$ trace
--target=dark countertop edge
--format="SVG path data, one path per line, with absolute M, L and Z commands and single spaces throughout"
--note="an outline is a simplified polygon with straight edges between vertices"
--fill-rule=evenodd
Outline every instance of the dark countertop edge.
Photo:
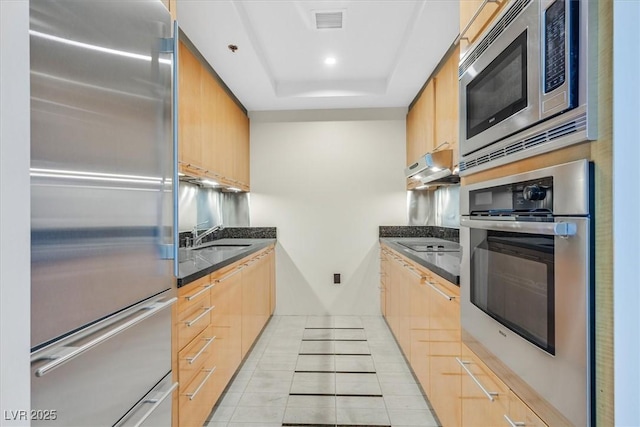
M 419 257 L 414 255 L 409 251 L 406 250 L 394 241 L 393 242 L 394 238 L 390 237 L 383 237 L 385 238 L 380 238 L 380 242 L 383 243 L 392 248 L 402 255 L 416 262 L 422 266 L 428 269 L 450 282 L 457 286 L 460 286 L 460 276 L 452 273 L 444 269 L 434 265 L 423 259 Z
M 244 258 L 265 248 L 272 244 L 274 244 L 278 241 L 275 239 L 254 239 L 257 240 L 265 240 L 259 242 L 253 243 L 245 250 L 225 260 L 213 265 L 181 278 L 177 278 L 177 287 L 179 288 L 187 285 L 196 280 L 201 278 Z

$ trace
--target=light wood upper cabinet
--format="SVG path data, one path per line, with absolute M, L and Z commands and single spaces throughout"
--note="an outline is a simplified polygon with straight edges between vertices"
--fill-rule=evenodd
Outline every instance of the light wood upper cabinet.
M 459 119 L 458 78 L 459 48 L 455 48 L 446 59 L 438 71 L 428 82 L 421 94 L 407 114 L 406 143 L 407 165 L 411 164 L 426 153 L 439 149 L 453 149 L 454 164 L 458 164 Z M 408 189 L 416 183 L 409 180 Z
M 434 148 L 446 143 L 450 145 L 443 145 L 442 148 L 450 148 L 454 150 L 453 156 L 454 160 L 454 165 L 458 163 L 459 120 L 459 83 L 458 79 L 459 47 L 457 47 L 450 55 L 435 77 L 435 131 Z
M 435 84 L 432 78 L 427 84 L 422 93 L 408 113 L 406 125 L 406 142 L 407 166 L 413 163 L 422 155 L 432 150 L 434 146 L 435 128 Z
M 201 169 L 203 162 L 202 158 L 203 124 L 203 117 L 201 113 L 202 77 L 203 69 L 198 60 L 184 45 L 180 42 L 179 67 L 180 71 L 179 81 L 178 117 L 179 159 L 180 163 L 193 165 Z
M 464 55 L 469 45 L 473 44 L 489 25 L 498 14 L 503 7 L 508 3 L 508 0 L 494 0 L 488 1 L 483 7 L 483 0 L 460 0 L 460 32 L 462 33 L 469 24 L 471 24 L 464 34 L 460 42 L 460 55 Z M 473 17 L 481 6 L 482 8 L 476 18 L 470 23 Z
M 209 178 L 229 187 L 234 187 L 249 191 L 249 120 L 247 116 L 207 66 L 203 65 L 198 56 L 193 53 L 185 43 L 180 42 L 179 63 L 179 97 L 178 101 L 179 159 L 181 172 L 196 177 Z

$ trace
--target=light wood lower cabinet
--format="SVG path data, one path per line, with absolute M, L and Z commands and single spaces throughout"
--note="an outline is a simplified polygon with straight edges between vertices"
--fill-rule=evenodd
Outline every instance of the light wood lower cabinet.
M 428 398 L 443 427 L 508 426 L 510 421 L 516 426 L 546 426 L 544 422 L 524 403 L 462 342 L 460 318 L 460 288 L 399 254 L 389 247 L 381 245 L 381 269 L 384 273 L 380 284 L 385 287 L 383 314 Z
M 178 427 L 202 426 L 247 352 L 268 320 L 275 295 L 274 270 L 275 252 L 272 246 L 178 289 L 178 302 L 174 320 L 176 339 L 176 353 L 177 379 L 179 383 L 177 405 L 174 410 L 177 414 Z
M 547 427 L 547 424 L 542 421 L 530 408 L 511 391 L 509 391 L 508 399 L 509 401 L 509 410 L 508 419 L 506 419 L 508 425 L 512 424 L 516 426 L 539 427 Z

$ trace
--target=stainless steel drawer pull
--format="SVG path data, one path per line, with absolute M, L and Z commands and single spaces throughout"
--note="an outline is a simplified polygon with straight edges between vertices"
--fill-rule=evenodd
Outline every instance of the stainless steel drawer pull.
M 246 265 L 244 264 L 240 266 L 235 270 L 235 271 L 219 279 L 215 279 L 216 283 L 219 283 L 228 279 L 238 273 L 242 271 L 242 270 Z
M 456 297 L 448 295 L 439 289 L 433 282 L 427 281 L 426 283 L 434 290 L 445 298 L 450 301 L 454 299 Z
M 492 403 L 496 395 L 497 397 L 499 393 L 487 391 L 483 385 L 480 382 L 467 367 L 466 365 L 472 363 L 467 361 L 462 361 L 456 357 L 456 360 L 460 365 L 472 379 Z
M 153 404 L 149 409 L 142 417 L 133 427 L 140 427 L 152 414 L 156 409 L 157 407 L 161 405 L 164 400 L 168 397 L 172 395 L 173 391 L 178 387 L 179 383 L 177 382 L 171 386 L 169 390 L 164 393 L 160 398 L 147 399 L 142 403 L 148 403 Z
M 526 423 L 524 422 L 515 422 L 510 419 L 507 415 L 504 415 L 505 420 L 506 420 L 511 427 L 519 427 L 526 426 Z
M 198 357 L 211 345 L 216 338 L 216 336 L 215 336 L 211 338 L 205 338 L 206 343 L 205 344 L 193 357 L 187 357 L 186 360 L 187 360 L 189 364 L 193 364 Z
M 62 346 L 58 349 L 64 354 L 58 355 L 52 355 L 47 357 L 51 362 L 36 370 L 35 377 L 41 377 L 85 352 L 91 349 L 105 341 L 143 321 L 175 303 L 178 299 L 175 297 L 163 303 L 156 302 L 148 306 L 140 309 L 147 311 L 146 312 L 114 328 L 94 339 L 78 347 L 68 346 Z M 123 315 L 126 318 L 129 314 Z
M 421 280 L 425 279 L 425 276 L 422 275 L 417 272 L 413 267 L 406 265 L 405 265 L 408 269 L 409 272 L 414 276 L 420 279 Z
M 204 308 L 204 312 L 202 313 L 194 319 L 190 321 L 186 322 L 185 322 L 188 328 L 192 326 L 201 319 L 209 313 L 214 309 L 215 309 L 215 306 L 210 306 L 212 307 Z
M 208 372 L 208 373 L 203 380 L 194 391 L 193 393 L 189 393 L 185 394 L 190 399 L 188 400 L 193 400 L 197 395 L 201 389 L 215 371 L 216 367 L 215 366 L 211 369 L 203 369 L 202 372 Z
M 196 298 L 200 295 L 204 293 L 208 290 L 215 286 L 215 284 L 208 284 L 203 287 L 203 289 L 192 295 L 186 296 L 185 297 L 187 301 L 190 301 Z

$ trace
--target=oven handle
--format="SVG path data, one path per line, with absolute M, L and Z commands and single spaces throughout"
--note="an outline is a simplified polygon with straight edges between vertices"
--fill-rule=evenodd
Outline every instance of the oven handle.
M 498 220 L 479 220 L 461 217 L 460 224 L 463 227 L 499 231 L 527 233 L 528 234 L 538 234 L 567 237 L 577 234 L 577 227 L 575 223 L 569 222 L 555 222 L 551 223 L 545 222 L 502 221 Z

